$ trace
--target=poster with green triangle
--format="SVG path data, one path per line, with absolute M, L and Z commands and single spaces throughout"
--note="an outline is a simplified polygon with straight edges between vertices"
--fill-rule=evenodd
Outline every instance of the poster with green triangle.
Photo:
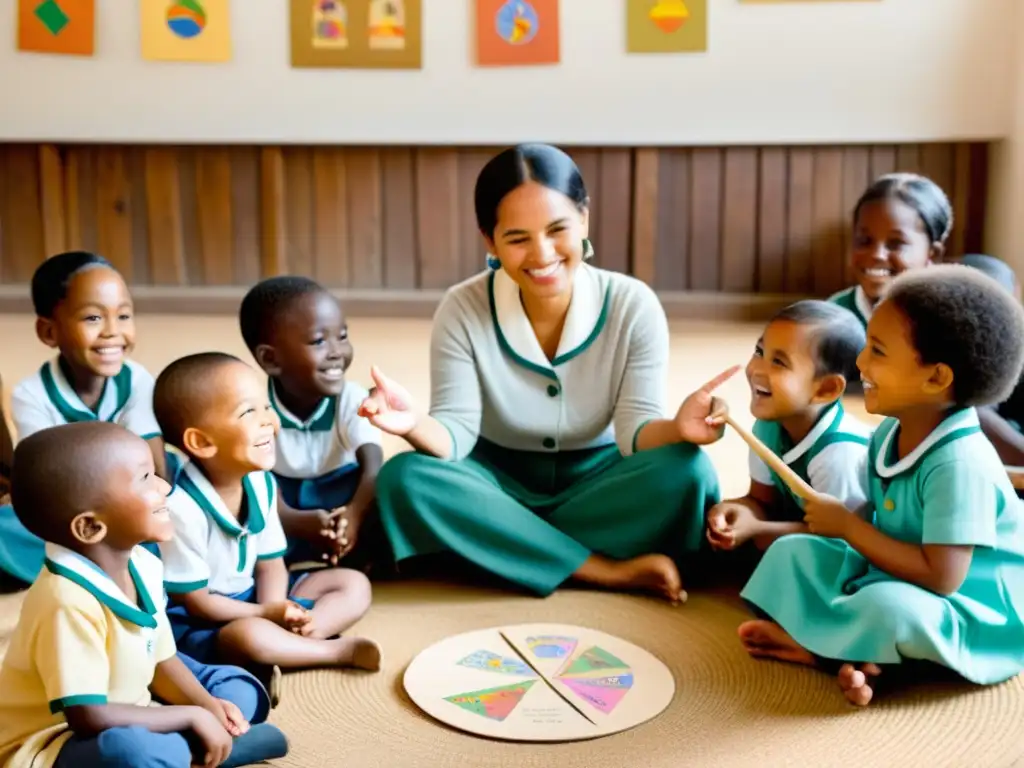
M 598 647 L 594 646 L 587 650 L 573 661 L 559 676 L 564 676 L 592 672 L 598 670 L 628 668 L 628 665 L 610 653 Z
M 531 680 L 520 683 L 491 688 L 445 697 L 445 700 L 463 709 L 493 720 L 502 721 L 512 712 L 537 680 Z

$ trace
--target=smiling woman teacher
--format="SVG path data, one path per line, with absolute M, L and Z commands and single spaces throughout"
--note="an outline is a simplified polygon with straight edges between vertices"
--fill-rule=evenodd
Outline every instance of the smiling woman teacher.
M 697 446 L 719 439 L 722 420 L 710 392 L 736 370 L 727 371 L 686 399 L 673 419 L 663 419 L 670 337 L 664 312 L 653 291 L 634 277 L 590 267 L 588 195 L 576 164 L 561 150 L 547 145 L 522 145 L 499 153 L 480 171 L 475 190 L 476 218 L 489 250 L 489 270 L 449 289 L 435 314 L 431 345 L 431 402 L 429 415 L 418 411 L 407 391 L 374 368 L 375 386 L 360 412 L 382 431 L 404 437 L 416 451 L 398 454 L 384 465 L 376 481 L 380 516 L 397 560 L 449 551 L 543 596 L 570 578 L 607 587 L 655 591 L 674 601 L 684 597 L 677 562 L 701 545 L 705 511 L 719 500 L 718 480 L 711 463 Z

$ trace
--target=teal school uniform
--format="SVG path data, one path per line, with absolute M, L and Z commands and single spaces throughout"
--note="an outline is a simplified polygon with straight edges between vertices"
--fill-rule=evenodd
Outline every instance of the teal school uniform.
M 144 367 L 128 359 L 118 374 L 107 381 L 95 411 L 86 407 L 70 385 L 65 365 L 59 356 L 42 365 L 38 372 L 20 382 L 13 391 L 11 413 L 19 441 L 43 429 L 81 421 L 101 420 L 119 424 L 146 440 L 161 434 L 152 409 L 153 378 Z M 26 530 L 9 505 L 0 507 L 0 570 L 23 582 L 32 583 L 42 567 L 44 560 L 44 542 Z
M 871 428 L 845 412 L 841 401 L 837 401 L 822 412 L 814 426 L 802 440 L 795 444 L 780 423 L 757 420 L 752 430 L 755 435 L 816 491 L 835 497 L 850 509 L 864 510 L 868 496 L 867 457 Z M 803 501 L 753 451 L 749 452 L 750 479 L 763 485 L 774 486 L 780 501 L 773 519 L 790 522 L 803 521 Z
M 828 301 L 842 306 L 855 314 L 865 328 L 873 312 L 873 304 L 858 284 L 829 296 Z
M 720 499 L 717 475 L 703 450 L 685 443 L 636 453 L 635 438 L 646 422 L 666 416 L 669 339 L 665 314 L 655 294 L 639 280 L 584 264 L 577 269 L 572 299 L 557 353 L 550 362 L 541 350 L 522 306 L 518 286 L 501 270 L 482 273 L 449 290 L 435 315 L 431 343 L 431 414 L 452 433 L 453 455 L 446 460 L 411 452 L 400 453 L 384 464 L 376 483 L 381 522 L 398 561 L 419 555 L 450 552 L 536 594 L 547 595 L 570 577 L 593 552 L 620 560 L 659 551 L 681 561 L 701 547 L 705 511 Z
M 888 418 L 873 435 L 869 449 L 870 493 L 875 525 L 889 537 L 910 543 L 974 547 L 971 565 L 962 586 L 952 595 L 940 595 L 895 578 L 876 567 L 844 541 L 809 535 L 793 535 L 778 540 L 769 548 L 741 595 L 748 603 L 784 628 L 800 645 L 821 658 L 858 663 L 896 664 L 904 660 L 926 661 L 949 668 L 976 684 L 995 684 L 1024 671 L 1024 513 L 994 448 L 980 431 L 976 412 L 972 408 L 952 412 L 919 447 L 899 461 L 895 456 L 899 422 Z

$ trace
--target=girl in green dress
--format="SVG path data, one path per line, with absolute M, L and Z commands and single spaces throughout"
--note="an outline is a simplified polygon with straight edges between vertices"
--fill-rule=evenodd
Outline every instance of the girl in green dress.
M 404 437 L 414 449 L 386 462 L 377 479 L 378 513 L 398 562 L 416 556 L 450 552 L 538 595 L 547 595 L 569 578 L 610 588 L 649 590 L 677 602 L 685 597 L 677 564 L 701 546 L 705 511 L 719 501 L 719 484 L 711 462 L 698 447 L 720 438 L 725 410 L 711 392 L 739 369 L 731 368 L 688 397 L 673 415 L 666 409 L 669 336 L 664 312 L 653 290 L 635 278 L 590 266 L 589 197 L 577 166 L 565 153 L 548 145 L 522 145 L 501 152 L 482 169 L 475 187 L 477 225 L 489 250 L 489 269 L 448 290 L 435 315 L 431 343 L 431 400 L 429 413 L 420 412 L 405 389 L 374 368 L 375 386 L 360 412 L 382 431 Z
M 805 521 L 812 535 L 783 536 L 769 548 L 741 595 L 763 618 L 741 624 L 738 635 L 751 655 L 813 665 L 829 660 L 839 663 L 838 681 L 848 700 L 861 706 L 870 703 L 881 667 L 915 659 L 944 666 L 976 684 L 996 684 L 1024 671 L 1024 531 L 1022 509 L 995 450 L 980 429 L 975 406 L 1002 401 L 1015 384 L 1024 366 L 1024 310 L 996 281 L 969 268 L 948 265 L 906 274 L 897 279 L 869 322 L 867 347 L 859 358 L 867 410 L 889 417 L 876 429 L 869 447 L 869 495 L 874 521 L 861 519 L 831 497 L 805 504 Z

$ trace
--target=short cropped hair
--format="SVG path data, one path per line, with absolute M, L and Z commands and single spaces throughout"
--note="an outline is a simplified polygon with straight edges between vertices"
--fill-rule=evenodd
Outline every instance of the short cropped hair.
M 885 301 L 890 302 L 901 312 L 910 326 L 912 341 L 922 364 L 945 364 L 953 371 L 953 404 L 962 407 L 994 404 L 1004 401 L 1014 389 L 1024 368 L 1024 309 L 998 282 L 976 269 L 950 264 L 904 273 L 893 280 Z
M 856 204 L 853 215 L 854 223 L 858 220 L 861 209 L 866 205 L 875 201 L 893 199 L 898 200 L 916 211 L 932 244 L 944 245 L 951 234 L 954 222 L 954 212 L 948 197 L 941 187 L 929 178 L 914 173 L 893 173 L 879 177 L 865 191 Z
M 849 382 L 859 378 L 856 361 L 866 343 L 866 335 L 862 324 L 856 315 L 849 310 L 835 303 L 818 300 L 802 300 L 788 306 L 777 313 L 770 322 L 785 321 L 810 328 L 816 376 L 841 375 Z
M 185 430 L 196 426 L 201 414 L 209 405 L 215 394 L 215 373 L 225 366 L 234 364 L 245 365 L 245 363 L 235 356 L 219 352 L 204 352 L 179 358 L 166 367 L 156 379 L 153 396 L 153 410 L 165 442 L 184 452 L 183 437 Z
M 282 316 L 300 299 L 312 294 L 327 293 L 327 289 L 316 281 L 303 276 L 277 276 L 260 281 L 249 290 L 243 299 L 239 311 L 240 331 L 248 349 L 253 353 L 260 344 L 268 343 L 272 329 Z
M 34 272 L 31 283 L 31 294 L 34 311 L 38 317 L 51 319 L 57 306 L 66 298 L 69 285 L 73 277 L 83 270 L 96 267 L 103 267 L 114 270 L 113 265 L 103 257 L 87 251 L 68 251 L 53 256 L 44 261 Z
M 88 421 L 61 425 L 40 430 L 19 441 L 14 452 L 12 471 L 12 504 L 16 515 L 25 528 L 43 540 L 61 544 L 70 538 L 69 526 L 74 517 L 102 503 L 110 489 L 108 483 L 109 471 L 121 455 L 107 448 L 116 440 L 142 440 L 120 425 L 101 421 Z

